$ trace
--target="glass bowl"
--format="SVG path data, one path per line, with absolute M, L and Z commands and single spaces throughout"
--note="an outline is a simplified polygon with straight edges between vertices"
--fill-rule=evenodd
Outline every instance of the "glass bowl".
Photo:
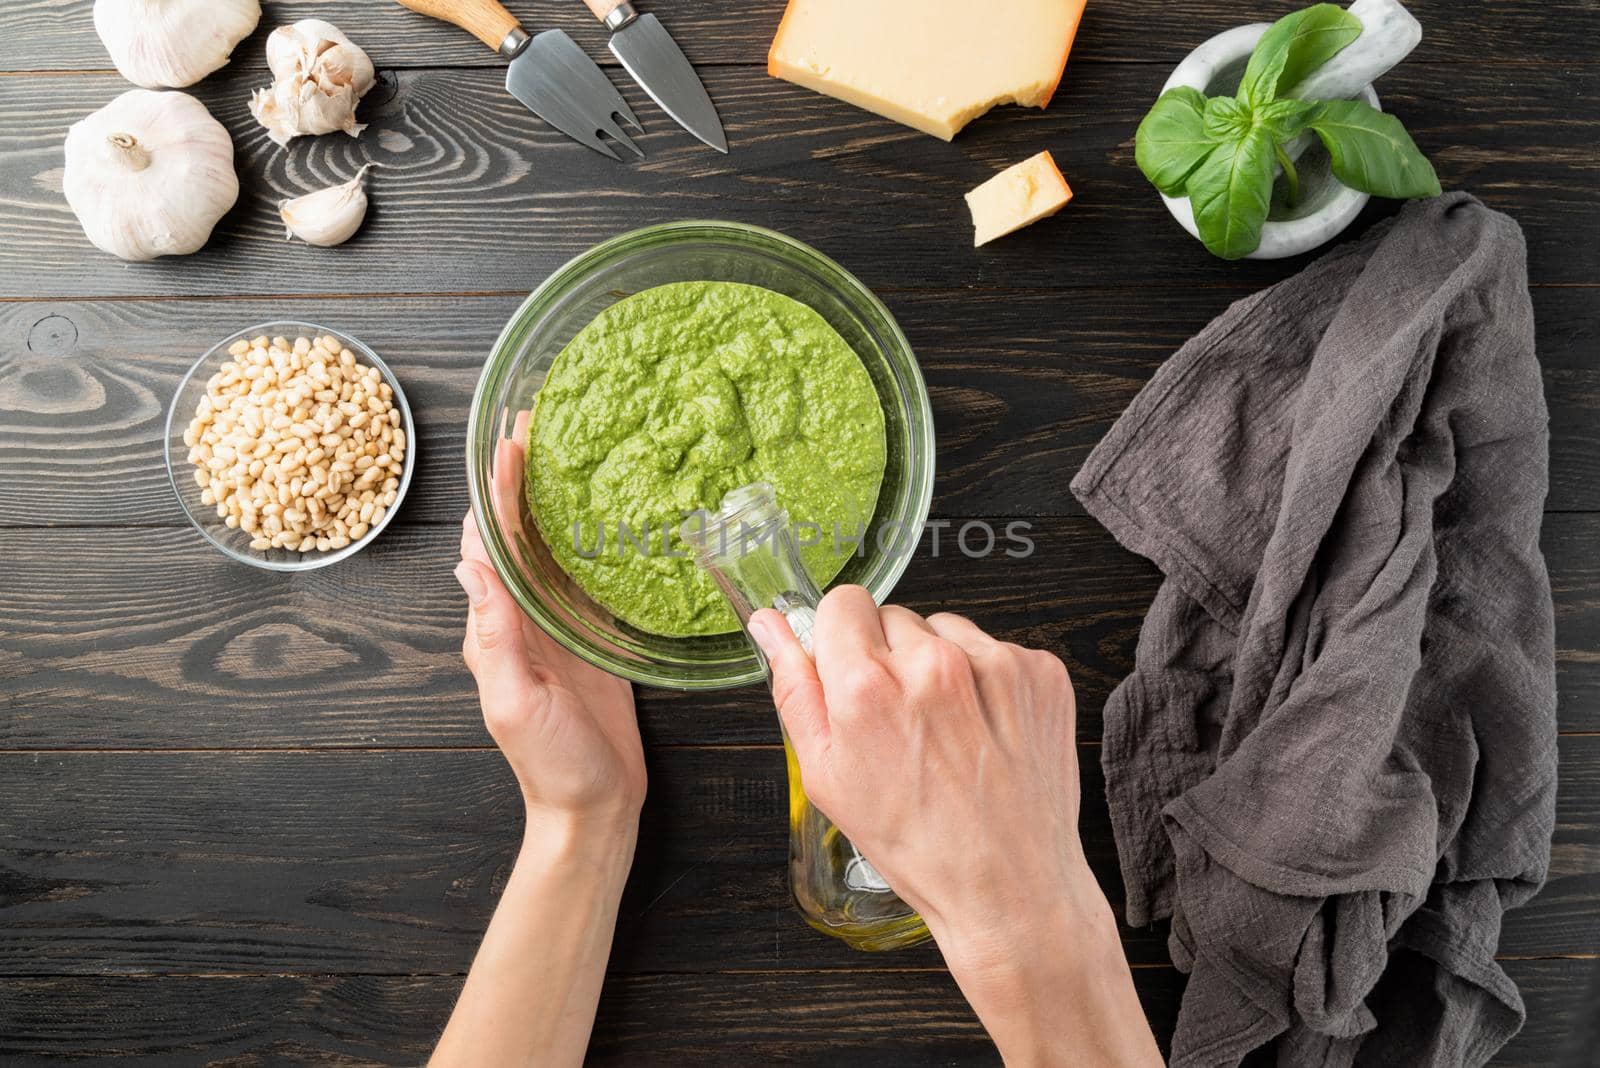
M 686 690 L 728 689 L 765 678 L 743 632 L 692 638 L 663 637 L 634 628 L 591 600 L 554 561 L 524 500 L 522 458 L 527 414 L 554 358 L 600 311 L 638 291 L 679 281 L 722 281 L 752 284 L 784 294 L 816 310 L 854 348 L 869 372 L 883 405 L 888 446 L 885 479 L 866 536 L 834 582 L 860 584 L 882 603 L 906 568 L 928 515 L 934 474 L 934 432 L 929 398 L 913 352 L 888 310 L 853 276 L 811 247 L 772 231 L 730 222 L 686 221 L 643 228 L 606 241 L 569 261 L 534 291 L 507 324 L 488 359 L 473 398 L 467 436 L 468 480 L 473 511 L 494 569 L 525 612 L 571 652 L 614 674 L 645 685 Z
M 404 501 L 416 467 L 417 441 L 413 418 L 404 391 L 390 368 L 365 344 L 346 333 L 316 324 L 291 319 L 258 324 L 238 331 L 222 339 L 190 368 L 178 387 L 166 418 L 165 458 L 170 484 L 189 519 L 206 540 L 228 557 L 254 567 L 276 571 L 308 571 L 332 565 L 364 549 L 388 526 Z M 406 449 L 395 501 L 362 538 L 338 550 L 304 553 L 283 549 L 255 550 L 250 547 L 251 535 L 225 525 L 213 506 L 202 503 L 202 488 L 196 484 L 183 437 L 211 376 L 232 358 L 227 351 L 236 341 L 260 337 L 309 338 L 329 335 L 336 337 L 364 363 L 378 369 L 380 375 L 393 391 L 393 405 L 400 411 L 406 438 Z

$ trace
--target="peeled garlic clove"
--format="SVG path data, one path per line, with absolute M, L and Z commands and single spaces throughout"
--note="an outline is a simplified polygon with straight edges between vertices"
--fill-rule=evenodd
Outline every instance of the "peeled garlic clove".
M 307 19 L 275 30 L 267 40 L 267 60 L 274 77 L 273 85 L 253 92 L 249 107 L 274 142 L 285 146 L 294 136 L 323 134 L 341 130 L 355 137 L 365 127 L 355 121 L 356 104 L 376 83 L 376 73 L 368 55 L 335 27 L 323 20 Z
M 280 202 L 280 214 L 290 238 L 297 237 L 312 245 L 326 247 L 342 244 L 357 232 L 365 218 L 369 201 L 364 189 L 364 177 L 373 164 L 368 164 L 346 183 Z
M 140 261 L 195 252 L 205 244 L 216 224 L 236 202 L 239 191 L 230 136 L 197 99 L 184 93 L 133 89 L 71 127 L 66 140 L 63 185 L 66 198 L 91 241 L 101 249 L 127 260 Z
M 255 30 L 261 15 L 259 0 L 96 0 L 93 13 L 95 28 L 119 72 L 128 80 L 144 88 L 183 87 L 193 84 L 228 63 L 232 50 Z

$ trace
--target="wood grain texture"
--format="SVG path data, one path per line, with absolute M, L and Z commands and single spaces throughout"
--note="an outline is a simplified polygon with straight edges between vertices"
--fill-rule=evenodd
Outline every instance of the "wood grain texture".
M 66 1058 L 161 1068 L 184 1068 L 214 1063 L 291 1065 L 416 1064 L 426 1058 L 461 985 L 457 976 L 288 976 L 0 978 L 0 1056 L 13 1068 L 47 1064 Z M 860 1064 L 881 1068 L 998 1065 L 998 1056 L 944 971 L 880 971 L 818 972 L 770 971 L 613 976 L 603 991 L 587 1065 L 691 1064 L 731 1068 L 770 1063 L 836 1068 L 846 1047 Z M 1498 1068 L 1587 1068 L 1568 1023 L 1592 1007 L 1600 966 L 1591 961 L 1531 960 L 1504 964 L 1529 1006 L 1528 1022 L 1493 1063 Z M 1165 1049 L 1183 989 L 1183 976 L 1168 967 L 1135 968 L 1134 980 L 1147 1016 Z
M 457 296 L 368 299 L 342 297 L 0 303 L 0 526 L 183 524 L 164 470 L 162 447 L 166 410 L 183 374 L 216 337 L 248 324 L 285 316 L 309 319 L 369 341 L 401 376 L 419 423 L 419 470 L 399 521 L 454 523 L 468 507 L 462 471 L 466 418 L 477 374 L 519 298 Z M 1247 289 L 1211 287 L 1176 290 L 1130 317 L 1125 290 L 893 292 L 884 297 L 917 352 L 933 403 L 938 444 L 934 513 L 944 517 L 1083 514 L 1068 488 L 1069 478 L 1164 359 Z M 1600 509 L 1600 287 L 1545 287 L 1533 292 L 1540 358 L 1551 415 L 1551 510 Z M 114 491 L 117 514 L 108 517 L 105 500 Z
M 518 26 L 517 18 L 496 0 L 396 0 L 403 6 L 418 13 L 452 24 L 470 33 L 490 49 L 498 52 L 506 39 Z
M 584 0 L 586 5 L 594 16 L 603 23 L 613 10 L 620 6 L 625 0 Z
M 185 748 L 461 747 L 490 744 L 477 715 L 475 691 L 459 657 L 465 599 L 450 576 L 458 551 L 453 528 L 395 528 L 369 550 L 334 568 L 293 576 L 272 575 L 228 563 L 188 529 L 0 531 L 0 680 L 0 747 L 4 749 Z M 1079 739 L 1098 741 L 1105 695 L 1131 670 L 1139 625 L 1160 578 L 1152 566 L 1118 547 L 1091 519 L 1034 520 L 1035 556 L 1019 561 L 997 554 L 978 561 L 947 552 L 934 560 L 926 540 L 895 596 L 918 611 L 963 611 L 1004 639 L 1052 650 L 1068 664 L 1079 700 Z M 1548 515 L 1544 536 L 1555 574 L 1560 723 L 1568 731 L 1600 731 L 1600 671 L 1593 654 L 1600 632 L 1600 578 L 1592 549 L 1600 535 L 1600 516 Z M 640 721 L 648 744 L 773 744 L 779 735 L 764 692 L 751 689 L 695 695 L 639 690 Z
M 0 975 L 172 972 L 456 973 L 465 971 L 515 856 L 521 833 L 522 797 L 504 759 L 495 751 L 381 751 L 302 753 L 96 753 L 0 754 L 0 795 L 10 799 L 6 840 L 0 852 Z M 734 968 L 816 968 L 927 967 L 940 959 L 930 945 L 883 958 L 858 953 L 806 926 L 792 907 L 786 886 L 787 812 L 781 748 L 655 748 L 646 755 L 652 782 L 610 968 L 615 972 L 704 971 Z M 1103 881 L 1118 884 L 1099 776 L 1091 753 L 1086 765 L 1086 850 Z M 1128 952 L 1142 962 L 1166 962 L 1162 933 L 1128 930 Z
M 1159 68 L 1087 63 L 1076 70 L 1049 111 L 1007 109 L 951 145 L 744 67 L 705 71 L 733 147 L 727 158 L 705 148 L 646 102 L 640 109 L 647 160 L 620 166 L 548 128 L 506 93 L 495 71 L 426 70 L 387 75 L 360 112 L 371 126 L 359 140 L 338 133 L 277 148 L 246 112 L 248 78 L 237 71 L 202 85 L 197 93 L 235 136 L 242 197 L 205 250 L 183 260 L 130 266 L 92 249 L 59 192 L 64 130 L 126 88 L 114 75 L 51 75 L 0 78 L 0 232 L 0 295 L 26 297 L 472 291 L 526 292 L 567 258 L 620 231 L 677 218 L 713 216 L 774 227 L 834 255 L 873 288 L 999 286 L 1011 288 L 1234 284 L 1256 287 L 1295 273 L 1307 260 L 1224 263 L 1184 236 L 1133 164 L 1132 134 L 1163 79 Z M 1534 283 L 1600 282 L 1600 243 L 1573 239 L 1594 229 L 1592 184 L 1600 167 L 1600 148 L 1589 134 L 1600 115 L 1600 66 L 1517 68 L 1516 76 L 1465 66 L 1446 79 L 1427 68 L 1401 68 L 1384 81 L 1385 100 L 1430 155 L 1446 188 L 1469 188 L 1518 219 L 1528 234 Z M 962 196 L 973 185 L 1042 147 L 1051 147 L 1078 195 L 1068 212 L 980 250 L 970 249 L 970 219 Z M 381 164 L 368 186 L 375 207 L 362 233 L 335 251 L 284 242 L 277 200 L 349 177 L 366 161 Z M 1396 209 L 1393 202 L 1373 202 L 1367 220 Z
M 1067 491 L 1069 475 L 1166 355 L 1235 298 L 1292 273 L 1306 263 L 1222 264 L 1182 237 L 1132 163 L 1132 131 L 1173 63 L 1201 39 L 1241 20 L 1240 8 L 1194 0 L 1090 3 L 1060 92 L 1049 110 L 999 108 L 948 145 L 764 75 L 762 64 L 783 1 L 648 0 L 702 73 L 727 125 L 734 155 L 719 158 L 676 128 L 615 65 L 602 29 L 575 0 L 511 0 L 527 29 L 566 28 L 632 101 L 648 127 L 646 162 L 619 167 L 564 139 L 505 95 L 502 60 L 466 35 L 383 0 L 275 0 L 229 67 L 193 90 L 234 133 L 244 194 L 207 251 L 184 260 L 129 267 L 90 248 L 60 195 L 65 129 L 125 89 L 92 32 L 90 0 L 5 0 L 0 9 L 0 646 L 0 1063 L 19 1066 L 92 1058 L 124 1064 L 417 1064 L 430 1050 L 511 863 L 520 815 L 514 783 L 486 738 L 459 654 L 462 599 L 449 576 L 463 495 L 461 425 L 481 360 L 519 298 L 571 255 L 628 227 L 708 214 L 777 227 L 830 253 L 883 295 L 913 341 L 930 384 L 940 439 L 936 515 L 1035 517 L 1041 553 L 1027 564 L 918 559 L 898 592 L 913 608 L 962 607 L 1006 637 L 1062 653 L 1079 693 L 1087 851 L 1115 898 L 1120 894 L 1095 746 L 1105 694 L 1130 668 L 1139 623 L 1159 576 L 1083 517 Z M 640 695 L 652 789 L 589 1064 L 994 1065 L 997 1058 L 931 949 L 866 958 L 812 933 L 785 896 L 782 764 L 766 695 L 753 689 L 718 695 Z M 1525 226 L 1551 423 L 1553 512 L 1600 512 L 1600 254 L 1593 189 L 1600 170 L 1595 0 L 1408 0 L 1426 40 L 1378 90 L 1436 164 L 1446 187 L 1470 189 Z M 225 564 L 180 523 L 160 463 L 161 421 L 179 375 L 211 340 L 239 324 L 298 313 L 364 337 L 398 365 L 420 418 L 420 478 L 398 524 L 373 551 L 319 575 L 272 577 Z M 1600 947 L 1600 515 L 1550 514 L 1543 535 L 1556 595 L 1561 726 L 1562 775 L 1549 887 L 1507 921 L 1500 949 L 1529 1006 L 1529 1025 L 1495 1063 L 1560 1068 L 1593 1064 Z M 249 89 L 266 83 L 263 43 L 272 26 L 305 17 L 328 18 L 371 52 L 382 78 L 361 109 L 370 131 L 272 146 L 244 108 Z M 1043 146 L 1054 150 L 1079 196 L 1060 217 L 974 253 L 962 192 Z M 324 251 L 283 243 L 275 201 L 343 178 L 375 160 L 370 224 L 349 247 Z M 1169 1035 L 1182 987 L 1159 930 L 1123 931 L 1141 995 L 1160 1036 Z M 1281 15 L 1304 0 L 1273 0 L 1251 16 Z M 1352 233 L 1394 208 L 1375 204 Z
M 0 783 L 10 814 L 0 865 L 0 975 L 187 973 L 458 973 L 465 970 L 515 855 L 521 820 L 520 792 L 498 752 L 340 751 L 313 754 L 208 752 L 0 754 Z M 624 897 L 610 969 L 617 974 L 763 969 L 928 967 L 940 959 L 931 945 L 883 956 L 857 953 L 809 929 L 792 909 L 783 878 L 787 847 L 782 752 L 777 748 L 657 748 L 648 754 L 651 783 L 633 873 Z M 1600 915 L 1568 907 L 1600 891 L 1600 736 L 1563 738 L 1563 777 L 1549 887 L 1541 897 L 1509 915 L 1499 949 L 1508 956 L 1592 955 L 1600 945 Z M 1084 850 L 1114 905 L 1122 898 L 1100 775 L 1092 755 L 1084 765 Z M 1124 948 L 1135 963 L 1168 963 L 1164 932 L 1124 928 Z
M 1459 0 L 1413 0 L 1407 5 L 1425 26 L 1425 38 L 1408 64 L 1447 62 L 1520 66 L 1542 61 L 1593 62 L 1595 53 L 1571 27 L 1594 13 L 1585 0 Z M 1075 41 L 1066 77 L 1070 79 L 1080 63 L 1099 60 L 1171 65 L 1207 37 L 1249 18 L 1271 19 L 1299 6 L 1292 0 L 1278 0 L 1248 8 L 1222 6 L 1202 0 L 1125 0 L 1088 6 Z M 333 22 L 367 50 L 380 66 L 494 65 L 494 56 L 419 17 L 392 8 L 390 0 L 271 0 L 258 32 L 237 48 L 233 64 L 252 71 L 266 69 L 261 44 L 271 27 L 311 16 Z M 0 71 L 103 70 L 112 66 L 94 33 L 91 15 L 93 0 L 6 0 L 7 35 L 0 36 Z M 783 0 L 735 4 L 720 0 L 640 0 L 640 10 L 656 12 L 695 64 L 762 65 L 783 8 Z M 571 0 L 511 0 L 509 7 L 530 30 L 564 28 L 604 65 L 615 62 L 604 46 L 605 32 Z
M 466 599 L 449 575 L 457 557 L 457 532 L 449 527 L 394 529 L 369 550 L 337 567 L 287 578 L 230 565 L 186 529 L 117 531 L 118 551 L 105 552 L 106 531 L 0 531 L 0 619 L 0 673 L 5 715 L 0 717 L 0 748 L 187 748 L 490 745 L 478 714 L 475 689 L 459 658 Z M 902 582 L 900 600 L 918 609 L 965 608 L 1004 638 L 1055 649 L 1069 662 L 1080 702 L 1080 737 L 1097 740 L 1102 699 L 1132 665 L 1133 640 L 1156 583 L 1154 568 L 1117 548 L 1089 519 L 1039 521 L 1034 559 L 923 559 Z M 640 690 L 641 727 L 649 744 L 776 744 L 780 735 L 765 691 L 749 688 L 728 693 L 692 695 Z M 983 590 L 981 601 L 949 598 L 952 585 Z M 209 591 L 198 604 L 194 589 Z

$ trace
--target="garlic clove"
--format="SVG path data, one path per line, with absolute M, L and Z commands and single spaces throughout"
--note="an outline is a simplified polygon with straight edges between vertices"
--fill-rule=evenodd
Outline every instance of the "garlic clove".
M 261 15 L 259 0 L 96 0 L 93 13 L 95 28 L 119 72 L 129 81 L 146 88 L 187 87 L 228 63 L 234 48 L 255 30 Z
M 196 98 L 183 93 L 132 89 L 70 128 L 65 145 L 64 194 L 88 237 L 98 248 L 133 262 L 197 251 L 205 244 L 216 224 L 236 202 L 239 189 L 233 163 L 233 144 L 227 132 Z
M 274 77 L 273 85 L 253 92 L 249 108 L 276 144 L 287 145 L 295 136 L 324 134 L 341 130 L 355 137 L 366 127 L 355 121 L 356 105 L 376 82 L 376 73 L 369 57 L 334 26 L 321 20 L 308 19 L 276 29 L 267 40 L 267 60 Z
M 364 221 L 369 202 L 364 187 L 365 175 L 375 164 L 366 164 L 350 180 L 341 184 L 280 202 L 279 210 L 289 238 L 297 237 L 314 246 L 329 247 L 342 244 L 355 234 Z
M 266 55 L 269 69 L 275 81 L 286 79 L 298 73 L 303 54 L 299 31 L 300 23 L 292 26 L 279 27 L 269 34 L 266 44 Z
M 347 46 L 340 44 L 322 51 L 318 56 L 314 67 L 319 81 L 326 86 L 349 86 L 359 94 L 364 94 L 375 81 L 375 71 L 366 53 L 352 45 Z

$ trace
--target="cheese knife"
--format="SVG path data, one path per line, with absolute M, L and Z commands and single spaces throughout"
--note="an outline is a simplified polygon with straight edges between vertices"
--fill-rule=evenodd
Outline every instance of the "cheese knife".
M 726 137 L 717 111 L 697 74 L 675 41 L 654 15 L 639 13 L 628 0 L 585 0 L 586 5 L 611 33 L 609 47 L 638 84 L 682 127 L 708 145 L 724 153 L 728 152 Z
M 642 132 L 643 128 L 626 102 L 600 69 L 565 32 L 552 28 L 531 37 L 497 0 L 398 0 L 402 5 L 416 12 L 454 24 L 510 59 L 506 82 L 510 93 L 549 124 L 575 140 L 617 161 L 621 157 L 598 135 L 603 132 L 638 155 L 644 155 L 614 119 L 618 115 Z

